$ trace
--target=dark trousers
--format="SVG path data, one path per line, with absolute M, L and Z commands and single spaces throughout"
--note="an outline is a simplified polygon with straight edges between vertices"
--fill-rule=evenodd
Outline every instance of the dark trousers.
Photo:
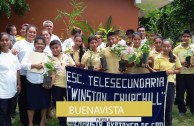
M 68 99 L 67 98 L 67 93 L 66 88 L 62 88 L 57 86 L 53 86 L 52 89 L 52 94 L 54 102 L 55 109 L 56 107 L 56 102 L 59 101 L 64 101 L 64 98 Z M 60 126 L 67 126 L 67 118 L 65 117 L 58 117 L 59 123 Z
M 187 89 L 187 94 L 189 95 L 188 97 L 190 101 L 189 100 L 190 112 L 193 113 L 194 113 L 194 75 L 192 74 L 177 74 L 176 79 L 176 89 L 178 93 L 177 94 L 178 104 L 178 108 L 180 113 L 186 113 L 187 109 L 186 111 L 186 106 L 184 100 L 185 97 L 184 96 Z
M 20 76 L 21 82 L 21 91 L 19 95 L 18 96 L 18 105 L 19 109 L 20 121 L 22 122 L 23 126 L 28 126 L 28 122 L 27 107 L 27 91 L 26 93 L 27 89 L 27 81 L 26 76 L 22 76 L 22 75 Z M 35 124 L 39 124 L 41 119 L 41 114 L 40 110 L 36 111 L 35 110 L 35 114 L 33 120 L 33 121 Z
M 14 117 L 14 114 L 16 114 L 16 110 L 18 98 L 17 92 L 13 100 L 13 105 L 11 107 L 11 113 Z
M 12 109 L 15 104 L 15 99 L 17 99 L 17 95 L 14 96 L 14 97 L 7 99 L 0 99 L 0 126 L 11 126 L 11 119 Z
M 18 104 L 19 110 L 20 120 L 24 126 L 27 126 L 28 125 L 28 121 L 27 108 L 27 100 L 26 93 L 27 85 L 27 81 L 26 76 L 20 75 L 21 83 L 21 91 L 19 95 L 18 96 Z
M 165 126 L 172 126 L 172 111 L 174 99 L 175 93 L 175 87 L 174 83 L 170 82 L 168 82 L 167 91 L 166 97 L 166 101 L 165 116 Z

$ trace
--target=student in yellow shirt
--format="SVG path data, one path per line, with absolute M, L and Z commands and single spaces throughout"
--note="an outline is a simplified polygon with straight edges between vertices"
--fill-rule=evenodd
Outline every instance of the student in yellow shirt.
M 107 47 L 103 50 L 103 54 L 106 58 L 108 69 L 106 72 L 111 73 L 120 73 L 119 68 L 119 59 L 120 61 L 119 57 L 115 56 L 117 55 L 115 54 L 111 51 L 111 47 L 113 44 L 117 44 L 118 42 L 119 41 L 117 36 L 116 33 L 113 32 L 109 32 L 107 35 L 107 41 L 108 47 Z
M 138 64 L 136 64 L 134 63 L 130 65 L 131 67 L 130 75 L 131 74 L 136 74 L 149 73 L 149 70 L 145 67 L 149 64 L 145 64 L 141 62 Z M 133 47 L 134 48 L 138 49 L 139 47 L 140 49 L 142 38 L 142 34 L 139 32 L 134 32 L 132 37 Z
M 54 59 L 56 64 L 57 64 L 57 70 L 52 76 L 52 94 L 54 100 L 55 100 L 54 104 L 56 108 L 56 101 L 64 101 L 64 97 L 65 99 L 67 98 L 66 83 L 66 74 L 65 67 L 68 66 L 74 66 L 75 64 L 71 56 L 67 55 L 62 53 L 62 49 L 61 44 L 59 40 L 53 40 L 52 42 L 51 40 L 50 46 L 53 56 Z M 60 126 L 66 126 L 66 118 L 64 117 L 60 117 L 62 118 L 59 118 L 58 117 Z
M 150 51 L 149 60 L 150 66 L 153 67 L 153 65 L 155 57 L 156 57 L 161 53 L 162 49 L 162 44 L 163 38 L 159 36 L 158 36 L 154 39 L 153 44 L 154 48 Z
M 174 49 L 174 54 L 176 54 L 179 58 L 183 67 L 181 69 L 180 74 L 177 74 L 176 77 L 176 84 L 177 98 L 179 113 L 180 116 L 182 116 L 187 112 L 184 100 L 185 91 L 187 90 L 187 94 L 190 99 L 189 103 L 190 105 L 190 111 L 194 116 L 194 83 L 193 85 L 194 78 L 193 80 L 194 74 L 194 47 L 191 45 L 190 44 L 191 35 L 189 31 L 187 29 L 182 35 L 181 37 L 182 43 L 175 48 Z
M 25 39 L 26 31 L 26 30 L 29 25 L 30 24 L 23 24 L 21 30 L 20 31 L 20 35 L 17 35 L 16 38 L 16 42 L 19 41 L 24 40 Z
M 164 40 L 162 44 L 162 50 L 161 54 L 160 54 L 155 58 L 154 63 L 154 72 L 159 71 L 166 71 L 166 72 L 168 76 L 167 82 L 168 80 L 167 87 L 166 101 L 165 116 L 165 126 L 172 126 L 172 108 L 174 99 L 175 91 L 175 80 L 174 76 L 175 74 L 179 74 L 180 70 L 181 66 L 182 68 L 179 58 L 172 53 L 172 45 L 170 41 L 168 40 Z
M 78 67 L 82 68 L 83 66 L 81 64 L 81 60 L 83 56 L 85 51 L 84 52 L 83 43 L 83 36 L 79 34 L 76 34 L 74 38 L 74 46 L 73 44 L 72 49 L 70 53 L 70 54 L 73 59 L 75 63 L 76 67 Z
M 101 65 L 100 54 L 97 49 L 98 45 L 97 42 L 98 44 L 96 36 L 90 36 L 88 39 L 88 48 L 87 52 L 83 55 L 81 62 L 82 66 L 83 64 L 85 68 L 88 69 L 93 70 L 100 71 L 102 70 Z

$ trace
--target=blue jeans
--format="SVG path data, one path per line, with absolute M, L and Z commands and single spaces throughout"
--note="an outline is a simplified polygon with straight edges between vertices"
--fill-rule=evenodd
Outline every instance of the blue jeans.
M 13 105 L 16 103 L 14 103 L 17 96 L 16 94 L 14 97 L 7 99 L 0 99 L 0 126 L 11 126 L 11 116 L 10 116 L 12 111 Z

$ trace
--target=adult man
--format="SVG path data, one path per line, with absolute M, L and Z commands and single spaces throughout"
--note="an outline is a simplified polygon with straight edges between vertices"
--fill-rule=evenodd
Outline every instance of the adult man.
M 143 44 L 147 41 L 146 34 L 146 30 L 144 26 L 139 26 L 137 29 L 137 31 L 141 33 L 142 35 L 142 39 L 141 44 Z
M 52 34 L 53 30 L 53 22 L 49 20 L 45 20 L 43 23 L 43 25 L 44 29 L 48 30 L 52 35 L 51 36 L 51 40 L 49 41 L 55 40 L 59 40 L 61 43 L 61 41 L 57 35 Z

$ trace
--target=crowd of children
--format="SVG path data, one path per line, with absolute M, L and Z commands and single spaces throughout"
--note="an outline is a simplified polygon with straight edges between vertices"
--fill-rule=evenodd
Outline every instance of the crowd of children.
M 94 35 L 89 36 L 87 45 L 84 42 L 81 29 L 75 27 L 71 33 L 71 37 L 62 42 L 59 37 L 53 34 L 53 23 L 49 20 L 43 21 L 43 29 L 40 36 L 37 35 L 37 28 L 33 25 L 23 24 L 20 32 L 22 36 L 16 37 L 17 32 L 15 25 L 7 25 L 6 32 L 2 32 L 0 35 L 0 113 L 0 126 L 11 126 L 11 115 L 15 115 L 17 103 L 19 110 L 20 120 L 24 126 L 32 126 L 37 123 L 41 126 L 45 126 L 45 122 L 46 116 L 51 116 L 51 105 L 56 106 L 56 101 L 62 101 L 67 97 L 66 84 L 65 77 L 66 79 L 65 66 L 70 66 L 103 72 L 122 74 L 138 74 L 161 71 L 166 71 L 168 78 L 168 82 L 166 99 L 165 118 L 165 122 L 166 126 L 172 126 L 172 108 L 175 97 L 175 86 L 176 88 L 176 99 L 180 116 L 184 116 L 186 112 L 184 97 L 186 91 L 189 98 L 190 111 L 194 116 L 194 87 L 193 83 L 194 65 L 194 48 L 190 42 L 191 38 L 191 35 L 189 31 L 184 31 L 181 36 L 181 43 L 173 49 L 172 42 L 167 39 L 163 40 L 162 37 L 153 34 L 147 39 L 146 30 L 143 26 L 138 27 L 136 32 L 132 29 L 127 30 L 126 33 L 127 41 L 121 40 L 118 34 L 118 31 L 112 31 L 107 34 L 107 42 L 103 42 L 102 35 L 99 31 Z M 151 41 L 150 50 L 148 53 L 149 60 L 145 64 L 141 59 L 140 63 L 132 62 L 133 63 L 126 62 L 126 68 L 121 71 L 119 64 L 120 58 L 111 49 L 112 46 L 117 44 L 121 41 L 125 41 L 125 45 L 134 49 L 140 48 L 147 40 Z M 31 69 L 40 69 L 44 68 L 44 63 L 34 64 L 29 59 L 29 52 L 34 52 L 45 53 L 53 58 L 58 67 L 56 71 L 51 74 L 52 79 L 51 86 L 42 86 L 44 77 L 42 73 L 35 73 L 31 72 Z M 58 118 L 60 126 L 66 126 L 66 118 Z M 105 58 L 106 64 L 106 68 L 104 68 L 101 59 L 103 54 Z M 51 101 L 55 101 L 52 105 Z

